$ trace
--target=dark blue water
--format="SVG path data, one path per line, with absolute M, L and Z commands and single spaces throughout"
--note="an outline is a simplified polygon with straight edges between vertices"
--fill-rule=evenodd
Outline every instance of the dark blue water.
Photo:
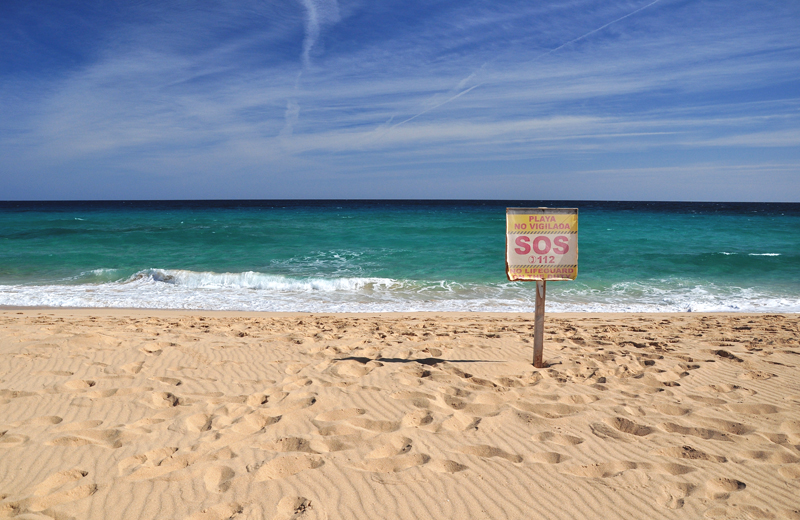
M 282 311 L 404 311 L 420 310 L 531 311 L 533 293 L 531 284 L 505 281 L 505 207 L 579 207 L 579 274 L 576 281 L 548 283 L 548 311 L 743 311 L 800 312 L 800 204 L 541 201 L 159 201 L 149 202 L 0 202 L 0 305 L 30 306 L 35 305 L 263 310 Z

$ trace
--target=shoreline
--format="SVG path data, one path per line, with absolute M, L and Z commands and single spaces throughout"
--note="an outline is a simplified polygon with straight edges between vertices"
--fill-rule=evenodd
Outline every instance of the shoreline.
M 376 312 L 313 312 L 291 311 L 255 311 L 233 310 L 181 309 L 122 307 L 58 307 L 36 306 L 0 306 L 0 313 L 15 312 L 48 312 L 85 314 L 92 313 L 155 315 L 161 313 L 169 315 L 201 315 L 225 317 L 236 316 L 256 317 L 317 316 L 375 317 L 388 316 L 457 316 L 533 316 L 534 312 L 478 311 L 398 311 Z M 776 315 L 787 316 L 800 316 L 800 312 L 754 312 L 750 311 L 736 312 L 732 311 L 676 312 L 657 311 L 653 312 L 595 312 L 591 311 L 573 312 L 546 312 L 546 317 L 563 318 L 575 318 L 586 317 L 609 318 L 625 316 L 634 316 L 651 317 L 660 315 L 681 316 L 754 316 L 759 317 Z

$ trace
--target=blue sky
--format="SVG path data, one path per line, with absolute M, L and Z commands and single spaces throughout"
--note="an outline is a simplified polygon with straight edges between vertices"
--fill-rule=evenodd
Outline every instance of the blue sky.
M 800 2 L 671 0 L 445 1 L 286 0 L 282 1 L 55 1 L 3 0 L 0 4 L 0 199 L 373 198 L 441 198 L 800 201 Z

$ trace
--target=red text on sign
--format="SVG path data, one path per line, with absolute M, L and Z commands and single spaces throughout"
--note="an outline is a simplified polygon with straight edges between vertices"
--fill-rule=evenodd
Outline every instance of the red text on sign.
M 516 238 L 515 241 L 516 247 L 514 251 L 519 255 L 525 255 L 530 253 L 532 248 L 536 254 L 543 255 L 548 253 L 552 250 L 555 254 L 564 255 L 569 251 L 568 236 L 558 236 L 553 239 L 552 244 L 548 236 L 538 236 L 533 239 L 532 244 L 530 237 L 522 235 Z

